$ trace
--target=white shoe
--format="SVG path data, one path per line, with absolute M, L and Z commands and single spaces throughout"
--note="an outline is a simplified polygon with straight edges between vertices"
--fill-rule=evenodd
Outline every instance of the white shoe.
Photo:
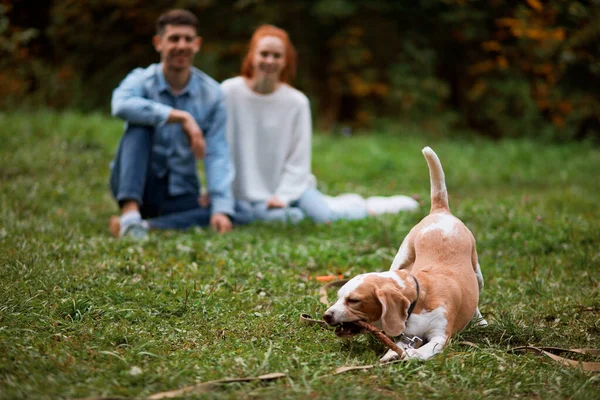
M 148 238 L 148 232 L 150 228 L 149 223 L 141 219 L 141 214 L 137 211 L 129 211 L 122 215 L 118 220 L 118 237 L 130 237 L 136 240 L 144 240 Z M 116 231 L 116 222 L 111 217 L 111 231 Z
M 121 227 L 120 233 L 119 237 L 127 237 L 131 238 L 135 240 L 144 240 L 148 239 L 149 226 L 147 221 L 142 221 L 137 222 L 133 222 L 127 225 Z
M 367 203 L 365 199 L 361 196 L 357 194 L 351 193 L 346 193 L 334 197 L 330 196 L 325 196 L 325 199 L 329 207 L 332 211 L 342 213 L 348 211 L 359 210 L 363 210 L 367 208 Z
M 366 205 L 369 212 L 374 215 L 378 215 L 388 213 L 397 213 L 401 211 L 414 211 L 418 209 L 419 203 L 411 197 L 399 195 L 390 197 L 376 196 L 370 197 L 366 199 Z

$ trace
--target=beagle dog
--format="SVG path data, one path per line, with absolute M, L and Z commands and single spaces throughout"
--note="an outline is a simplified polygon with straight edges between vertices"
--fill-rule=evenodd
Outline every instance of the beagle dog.
M 442 351 L 449 338 L 459 332 L 472 320 L 482 326 L 487 325 L 478 308 L 479 294 L 483 287 L 483 279 L 476 250 L 476 242 L 470 230 L 450 212 L 444 173 L 438 157 L 431 148 L 425 147 L 422 151 L 429 166 L 431 190 L 431 212 L 412 228 L 402 243 L 392 263 L 390 270 L 386 272 L 361 274 L 353 278 L 340 288 L 337 301 L 325 313 L 323 318 L 329 325 L 336 326 L 336 334 L 341 337 L 352 336 L 361 332 L 361 328 L 352 322 L 361 321 L 369 323 L 384 331 L 389 337 L 406 336 L 418 336 L 426 343 L 418 348 L 413 348 L 402 339 L 396 344 L 405 351 L 404 357 L 425 360 Z M 386 362 L 400 357 L 390 349 L 379 361 Z

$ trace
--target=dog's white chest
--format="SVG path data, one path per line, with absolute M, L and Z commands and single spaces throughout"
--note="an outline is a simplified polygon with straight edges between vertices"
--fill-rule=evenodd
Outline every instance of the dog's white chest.
M 425 339 L 428 338 L 445 335 L 446 328 L 448 324 L 448 321 L 445 314 L 445 307 L 440 307 L 428 312 L 423 312 L 419 314 L 412 314 L 407 321 L 404 333 L 409 336 L 418 336 Z

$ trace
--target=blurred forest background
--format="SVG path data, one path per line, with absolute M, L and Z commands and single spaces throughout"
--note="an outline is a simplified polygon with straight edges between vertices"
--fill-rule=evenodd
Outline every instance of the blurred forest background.
M 261 23 L 271 23 L 288 30 L 299 54 L 299 73 L 294 85 L 307 94 L 312 103 L 316 127 L 333 132 L 343 126 L 355 128 L 376 128 L 378 124 L 413 123 L 439 134 L 453 130 L 467 129 L 492 137 L 536 137 L 562 140 L 600 137 L 600 1 L 538 0 L 411 0 L 182 0 L 178 1 L 104 0 L 0 0 L 0 109 L 33 108 L 71 109 L 108 111 L 112 90 L 132 68 L 156 62 L 158 57 L 151 44 L 155 20 L 164 11 L 171 8 L 187 8 L 199 16 L 203 47 L 196 60 L 196 65 L 219 81 L 237 75 L 252 31 Z

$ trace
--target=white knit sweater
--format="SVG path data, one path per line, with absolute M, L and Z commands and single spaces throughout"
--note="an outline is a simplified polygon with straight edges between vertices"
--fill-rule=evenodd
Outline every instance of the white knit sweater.
M 264 95 L 256 93 L 246 86 L 243 77 L 236 77 L 224 81 L 221 86 L 225 94 L 228 115 L 227 120 L 227 137 L 235 167 L 236 175 L 233 185 L 235 199 L 249 201 L 265 201 L 276 195 L 285 205 L 298 199 L 307 188 L 311 178 L 311 137 L 312 133 L 309 101 L 303 93 L 286 84 L 281 85 L 274 93 Z

